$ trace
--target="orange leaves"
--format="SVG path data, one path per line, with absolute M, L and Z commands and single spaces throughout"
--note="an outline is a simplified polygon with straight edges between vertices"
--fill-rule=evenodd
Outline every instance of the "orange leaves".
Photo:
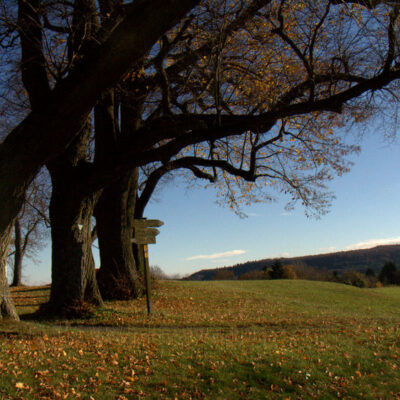
M 125 377 L 125 380 L 130 382 L 134 382 L 136 378 L 135 377 L 135 372 L 132 368 L 130 375 Z
M 74 399 L 78 398 L 111 399 L 156 398 L 162 399 L 227 398 L 321 398 L 328 393 L 333 397 L 350 398 L 356 395 L 372 398 L 395 398 L 400 389 L 398 379 L 400 350 L 396 344 L 400 333 L 398 313 L 395 309 L 400 291 L 391 296 L 383 289 L 361 293 L 330 283 L 269 281 L 235 282 L 162 282 L 153 299 L 158 311 L 148 321 L 141 301 L 111 303 L 107 305 L 109 313 L 81 322 L 96 324 L 115 323 L 118 329 L 100 327 L 91 329 L 72 328 L 58 332 L 49 325 L 46 329 L 46 341 L 42 330 L 23 336 L 1 337 L 0 360 L 1 385 L 9 382 L 6 390 L 12 398 Z M 111 310 L 123 318 L 124 328 L 110 316 Z M 380 302 L 370 302 L 376 297 Z
M 43 371 L 37 371 L 34 376 L 36 377 L 34 378 L 38 378 L 40 377 L 49 375 L 49 370 L 45 370 Z

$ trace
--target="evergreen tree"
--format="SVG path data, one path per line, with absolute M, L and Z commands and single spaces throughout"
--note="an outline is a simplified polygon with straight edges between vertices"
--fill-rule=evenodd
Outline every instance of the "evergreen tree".
M 396 282 L 396 274 L 397 270 L 396 266 L 393 261 L 389 261 L 384 264 L 384 265 L 381 270 L 378 277 L 380 282 L 384 284 L 395 284 Z
M 272 263 L 272 268 L 270 272 L 271 279 L 282 279 L 284 275 L 284 270 L 283 265 L 280 260 L 275 260 L 273 264 Z

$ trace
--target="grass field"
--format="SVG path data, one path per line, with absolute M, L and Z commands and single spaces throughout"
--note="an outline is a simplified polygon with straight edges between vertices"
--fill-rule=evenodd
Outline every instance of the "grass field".
M 2 322 L 0 326 L 0 399 L 7 399 L 190 399 L 334 399 L 339 398 L 400 399 L 400 288 L 358 289 L 333 282 L 271 281 L 160 282 L 153 298 L 154 314 L 149 318 L 146 314 L 145 301 L 111 302 L 89 319 L 68 321 L 60 320 L 35 322 L 30 315 L 48 296 L 48 288 L 16 288 L 12 293 L 24 321 L 18 324 Z

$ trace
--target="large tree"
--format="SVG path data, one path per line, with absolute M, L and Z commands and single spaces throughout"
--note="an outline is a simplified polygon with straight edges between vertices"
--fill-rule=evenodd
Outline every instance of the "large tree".
M 16 314 L 9 297 L 5 273 L 5 266 L 13 221 L 21 208 L 28 186 L 40 168 L 46 163 L 64 151 L 85 124 L 88 115 L 102 93 L 116 84 L 133 64 L 148 52 L 160 36 L 177 23 L 199 0 L 166 0 L 135 1 L 126 5 L 120 5 L 114 25 L 94 43 L 90 43 L 80 56 L 79 67 L 51 87 L 47 81 L 43 60 L 42 31 L 44 26 L 37 17 L 41 4 L 41 0 L 20 1 L 12 6 L 33 15 L 33 22 L 30 18 L 19 20 L 19 31 L 25 31 L 20 40 L 22 65 L 25 72 L 24 86 L 30 91 L 29 96 L 38 98 L 27 117 L 10 132 L 0 146 L 0 202 L 2 206 L 2 212 L 0 216 L 0 301 L 1 317 L 8 316 L 15 318 Z M 3 9 L 8 5 L 3 2 Z M 8 26 L 4 31 L 8 34 Z
M 214 147 L 223 148 L 227 138 L 249 135 L 252 147 L 270 143 L 279 146 L 279 141 L 286 133 L 280 130 L 289 119 L 293 129 L 286 136 L 299 134 L 303 116 L 310 114 L 324 125 L 336 120 L 333 114 L 342 113 L 344 120 L 352 118 L 358 119 L 372 109 L 374 94 L 399 78 L 397 36 L 398 2 L 338 1 L 203 1 L 189 17 L 176 24 L 198 1 L 133 1 L 117 8 L 126 11 L 111 19 L 115 27 L 84 46 L 73 69 L 54 85 L 47 83 L 41 42 L 30 38 L 39 38 L 46 26 L 55 27 L 51 20 L 35 24 L 30 35 L 21 35 L 23 79 L 31 100 L 32 113 L 9 134 L 0 147 L 0 199 L 4 211 L 0 218 L 0 232 L 4 233 L 1 249 L 6 252 L 9 228 L 19 208 L 27 185 L 39 168 L 65 150 L 87 121 L 88 114 L 102 93 L 116 85 L 131 67 L 126 79 L 141 84 L 146 110 L 139 123 L 128 137 L 123 137 L 110 156 L 95 163 L 96 173 L 90 164 L 80 170 L 92 187 L 104 187 L 106 179 L 110 182 L 122 176 L 127 170 L 156 161 L 167 162 L 188 146 L 207 141 Z M 19 3 L 20 8 L 31 7 L 36 11 L 40 0 Z M 32 19 L 19 21 L 21 26 L 32 24 Z M 255 175 L 250 156 L 249 172 Z M 38 12 L 34 12 L 33 21 L 38 18 Z M 324 143 L 328 136 L 318 138 Z M 35 92 L 38 100 L 32 102 Z

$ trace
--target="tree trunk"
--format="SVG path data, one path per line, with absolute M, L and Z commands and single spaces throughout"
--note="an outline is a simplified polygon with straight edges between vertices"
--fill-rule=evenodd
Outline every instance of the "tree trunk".
M 13 302 L 11 298 L 6 275 L 6 263 L 9 246 L 11 238 L 11 233 L 12 231 L 11 226 L 8 229 L 1 233 L 0 238 L 0 319 L 7 318 L 15 320 L 19 320 L 17 312 Z
M 137 170 L 133 173 L 131 171 L 118 181 L 105 189 L 96 207 L 95 215 L 100 253 L 100 257 L 101 265 L 97 275 L 98 282 L 101 293 L 104 299 L 129 299 L 136 298 L 143 292 L 143 288 L 138 278 L 135 261 L 133 254 L 131 241 L 132 237 L 133 227 L 134 210 L 136 198 L 137 180 Z
M 14 224 L 15 246 L 14 260 L 13 273 L 13 281 L 11 286 L 22 286 L 22 263 L 23 255 L 21 231 L 20 223 L 17 217 Z
M 91 221 L 95 204 L 99 194 L 88 194 L 85 187 L 85 182 L 79 181 L 79 170 L 69 169 L 50 169 L 52 179 L 53 191 L 50 206 L 51 232 L 52 242 L 52 282 L 50 299 L 48 308 L 51 313 L 61 315 L 68 315 L 78 311 L 87 303 L 95 305 L 102 305 L 102 300 L 96 281 L 94 260 L 91 249 Z

